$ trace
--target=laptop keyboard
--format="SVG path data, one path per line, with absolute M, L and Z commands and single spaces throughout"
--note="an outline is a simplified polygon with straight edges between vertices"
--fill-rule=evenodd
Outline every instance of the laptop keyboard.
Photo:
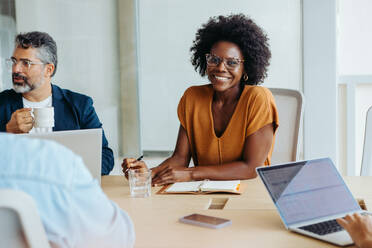
M 337 220 L 329 220 L 331 221 L 327 221 L 305 226 L 298 228 L 304 230 L 320 235 L 324 235 L 340 231 L 345 230 L 335 221 Z

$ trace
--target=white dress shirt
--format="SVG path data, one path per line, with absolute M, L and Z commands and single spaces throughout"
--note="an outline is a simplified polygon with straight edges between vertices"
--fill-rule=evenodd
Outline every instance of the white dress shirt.
M 32 196 L 35 201 L 48 238 L 52 247 L 80 248 L 111 247 L 133 247 L 135 238 L 133 223 L 128 215 L 105 195 L 98 184 L 92 177 L 84 165 L 82 159 L 66 148 L 52 141 L 30 139 L 12 134 L 0 133 L 0 188 L 6 188 L 22 190 Z

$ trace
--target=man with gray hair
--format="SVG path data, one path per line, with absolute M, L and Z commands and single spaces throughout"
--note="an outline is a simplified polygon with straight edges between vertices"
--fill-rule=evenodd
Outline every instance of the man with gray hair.
M 12 57 L 7 60 L 7 64 L 12 72 L 13 89 L 7 90 L 0 93 L 0 132 L 17 133 L 26 133 L 33 132 L 35 127 L 31 113 L 32 108 L 54 107 L 54 124 L 53 131 L 101 128 L 102 126 L 93 106 L 93 102 L 91 98 L 87 96 L 61 88 L 51 83 L 51 79 L 55 75 L 58 61 L 57 54 L 57 47 L 55 42 L 49 34 L 41 32 L 31 32 L 18 34 L 15 39 L 15 48 Z M 108 142 L 103 131 L 102 140 L 102 175 L 108 175 L 114 166 L 113 152 L 108 146 Z

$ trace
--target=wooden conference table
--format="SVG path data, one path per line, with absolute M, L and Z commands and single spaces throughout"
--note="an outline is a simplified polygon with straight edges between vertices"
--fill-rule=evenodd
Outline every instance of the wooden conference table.
M 161 195 L 155 194 L 161 187 L 152 187 L 152 197 L 146 198 L 130 198 L 128 181 L 122 176 L 102 176 L 102 188 L 109 198 L 115 202 L 130 215 L 135 225 L 136 237 L 136 248 L 149 248 L 153 247 L 166 248 L 182 248 L 190 247 L 194 248 L 205 247 L 271 247 L 300 248 L 312 247 L 338 247 L 333 245 L 295 233 L 287 231 L 282 223 L 273 203 L 262 183 L 258 178 L 245 181 L 247 188 L 242 195 L 219 194 L 199 195 Z M 232 220 L 232 225 L 221 229 L 211 229 L 189 225 L 178 222 L 179 218 L 193 213 L 197 213 L 226 218 Z M 345 177 L 346 182 L 355 197 L 363 199 L 368 207 L 372 208 L 372 177 Z

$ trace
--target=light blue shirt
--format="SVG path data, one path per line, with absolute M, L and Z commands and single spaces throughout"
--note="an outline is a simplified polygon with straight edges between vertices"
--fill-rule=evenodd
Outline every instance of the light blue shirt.
M 110 247 L 133 247 L 135 238 L 133 223 L 128 215 L 123 211 L 104 194 L 97 182 L 92 177 L 84 165 L 82 159 L 66 148 L 52 141 L 31 139 L 10 134 L 0 134 L 0 188 L 7 188 L 21 190 L 32 196 L 35 201 L 48 238 L 53 247 L 77 247 L 81 248 Z

